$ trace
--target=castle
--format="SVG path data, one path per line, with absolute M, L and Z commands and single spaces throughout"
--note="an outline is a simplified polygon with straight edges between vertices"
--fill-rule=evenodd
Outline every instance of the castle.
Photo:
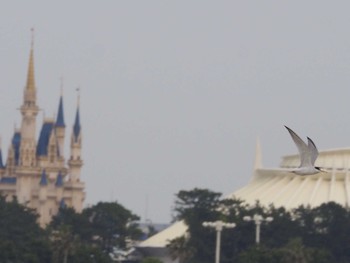
M 15 129 L 8 152 L 6 163 L 5 165 L 2 159 L 2 154 L 0 149 L 0 193 L 8 200 L 16 198 L 18 202 L 36 210 L 39 216 L 39 224 L 43 226 L 47 225 L 58 211 L 60 207 L 65 206 L 74 208 L 76 212 L 81 212 L 85 197 L 84 184 L 80 179 L 83 162 L 81 158 L 82 137 L 78 102 L 76 114 L 70 140 L 70 156 L 67 162 L 64 156 L 64 147 L 66 126 L 64 121 L 63 102 L 62 94 L 59 100 L 57 118 L 45 119 L 42 125 L 38 141 L 36 138 L 36 118 L 40 109 L 36 103 L 36 97 L 37 93 L 34 74 L 34 62 L 33 39 L 32 42 L 29 60 L 27 80 L 23 96 L 23 103 L 20 109 L 22 117 L 21 125 L 20 129 Z

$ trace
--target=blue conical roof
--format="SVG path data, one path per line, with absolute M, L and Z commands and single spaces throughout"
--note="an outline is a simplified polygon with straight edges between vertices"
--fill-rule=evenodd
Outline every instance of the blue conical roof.
M 60 202 L 60 206 L 59 204 L 60 208 L 64 209 L 65 208 L 66 208 L 67 205 L 66 204 L 63 198 L 62 198 Z
M 40 184 L 42 186 L 44 186 L 48 184 L 47 177 L 45 169 L 42 171 L 42 173 L 40 181 L 39 185 Z
M 6 168 L 5 167 L 3 163 L 2 156 L 2 151 L 0 148 L 0 169 Z
M 61 95 L 59 103 L 58 113 L 55 126 L 58 127 L 65 127 L 64 117 L 63 106 L 63 98 Z
M 59 171 L 56 181 L 55 186 L 58 187 L 62 187 L 63 185 L 63 176 L 61 172 L 62 171 Z
M 39 156 L 46 156 L 48 153 L 48 146 L 50 137 L 53 127 L 53 122 L 45 122 L 42 127 L 39 138 L 37 146 L 36 153 Z
M 12 139 L 12 145 L 14 150 L 15 164 L 18 165 L 19 161 L 20 148 L 21 136 L 20 132 L 19 131 L 15 131 L 15 132 Z
M 73 132 L 75 140 L 76 142 L 78 138 L 78 137 L 80 134 L 81 128 L 80 123 L 80 119 L 79 108 L 78 106 L 76 113 L 75 122 L 73 128 Z

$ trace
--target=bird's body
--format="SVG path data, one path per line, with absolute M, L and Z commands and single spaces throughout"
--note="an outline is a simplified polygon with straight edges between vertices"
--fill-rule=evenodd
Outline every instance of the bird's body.
M 299 167 L 299 168 L 292 170 L 292 174 L 293 173 L 304 176 L 307 175 L 311 175 L 316 174 L 322 171 L 318 168 L 314 167 Z
M 308 137 L 307 136 L 308 144 L 307 144 L 292 130 L 286 126 L 285 126 L 291 136 L 299 151 L 300 157 L 300 162 L 301 160 L 300 166 L 296 169 L 292 170 L 293 173 L 300 175 L 310 175 L 322 172 L 322 170 L 314 165 L 316 160 L 318 156 L 318 152 L 317 148 L 312 140 Z

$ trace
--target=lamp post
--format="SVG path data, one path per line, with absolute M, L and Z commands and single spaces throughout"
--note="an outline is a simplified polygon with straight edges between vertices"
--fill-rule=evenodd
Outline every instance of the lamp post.
M 253 217 L 249 216 L 244 216 L 243 219 L 245 221 L 254 221 L 254 222 L 256 226 L 256 244 L 258 244 L 259 246 L 260 240 L 260 227 L 262 222 L 267 221 L 265 222 L 269 222 L 273 221 L 273 219 L 272 217 L 268 217 L 264 218 L 264 217 L 258 214 L 254 214 L 254 216 Z
M 202 226 L 203 225 L 205 227 L 215 228 L 216 232 L 216 248 L 215 259 L 215 263 L 219 263 L 220 257 L 221 237 L 221 233 L 224 227 L 225 228 L 233 228 L 237 225 L 234 223 L 226 223 L 222 221 L 218 220 L 219 221 L 211 222 L 203 222 Z

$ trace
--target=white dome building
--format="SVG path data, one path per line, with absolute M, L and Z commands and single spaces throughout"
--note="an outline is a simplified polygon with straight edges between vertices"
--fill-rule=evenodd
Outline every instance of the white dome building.
M 321 151 L 316 161 L 316 165 L 324 171 L 317 174 L 305 176 L 298 175 L 290 172 L 293 168 L 297 168 L 300 164 L 299 155 L 290 155 L 282 157 L 282 161 L 279 168 L 271 169 L 262 167 L 260 145 L 258 141 L 256 149 L 256 155 L 253 175 L 251 181 L 245 186 L 225 198 L 237 198 L 253 205 L 258 201 L 265 206 L 272 204 L 276 207 L 284 207 L 288 209 L 296 208 L 301 205 L 316 207 L 324 203 L 333 201 L 345 207 L 350 206 L 350 148 L 338 149 Z M 186 233 L 186 226 L 181 222 L 177 222 L 168 228 L 144 241 L 138 247 L 144 250 L 159 252 L 153 255 L 160 257 L 163 262 L 168 263 L 177 262 L 170 259 L 166 254 L 166 245 L 169 241 Z
M 308 205 L 312 207 L 316 207 L 324 203 L 333 201 L 345 207 L 349 206 L 350 202 L 350 148 L 338 149 L 321 151 L 316 161 L 316 166 L 320 167 L 324 172 L 312 175 L 302 176 L 289 172 L 291 170 L 298 167 L 300 163 L 299 155 L 291 155 L 283 157 L 280 168 L 274 169 L 267 169 L 262 167 L 261 162 L 260 146 L 257 144 L 256 160 L 252 179 L 247 185 L 227 197 L 230 198 L 239 198 L 250 204 L 254 204 L 258 199 L 261 204 L 266 206 L 272 204 L 278 207 L 282 206 L 288 209 L 297 207 L 301 205 Z

